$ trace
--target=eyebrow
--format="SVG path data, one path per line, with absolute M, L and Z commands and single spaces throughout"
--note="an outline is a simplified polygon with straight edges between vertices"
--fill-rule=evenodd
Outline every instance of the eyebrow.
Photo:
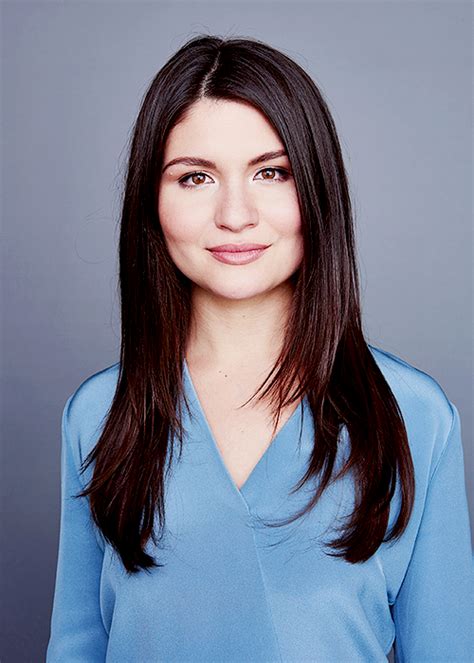
M 212 161 L 200 157 L 184 156 L 182 157 L 178 157 L 168 162 L 162 170 L 162 173 L 168 168 L 173 165 L 180 163 L 185 165 L 203 167 L 213 169 L 217 169 L 217 165 Z M 248 166 L 252 166 L 264 162 L 283 156 L 288 156 L 285 149 L 266 152 L 254 158 L 248 162 Z

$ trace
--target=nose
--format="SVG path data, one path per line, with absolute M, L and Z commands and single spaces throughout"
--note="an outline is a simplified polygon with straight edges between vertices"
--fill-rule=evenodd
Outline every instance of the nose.
M 224 185 L 218 195 L 214 217 L 216 226 L 222 229 L 228 229 L 234 232 L 238 232 L 249 226 L 254 226 L 258 224 L 258 210 L 254 202 L 250 193 L 245 189 L 245 185 L 240 182 L 235 182 Z

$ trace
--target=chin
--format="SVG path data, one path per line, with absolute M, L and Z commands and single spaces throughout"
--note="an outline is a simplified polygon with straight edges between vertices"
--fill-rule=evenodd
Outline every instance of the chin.
M 216 297 L 235 301 L 246 300 L 263 296 L 269 292 L 270 288 L 257 288 L 253 285 L 246 288 L 241 286 L 222 288 L 214 288 L 210 287 L 204 288 L 211 294 Z

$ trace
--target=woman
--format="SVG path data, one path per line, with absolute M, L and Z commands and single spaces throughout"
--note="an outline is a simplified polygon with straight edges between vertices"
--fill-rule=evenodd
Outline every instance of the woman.
M 66 401 L 62 421 L 62 511 L 57 574 L 47 661 L 127 662 L 186 661 L 384 661 L 395 640 L 396 661 L 465 661 L 473 659 L 472 622 L 473 571 L 459 413 L 433 378 L 395 356 L 366 343 L 362 330 L 351 203 L 336 129 L 324 99 L 310 77 L 286 55 L 257 40 L 201 35 L 190 40 L 160 69 L 144 98 L 133 133 L 123 203 L 119 252 L 122 313 L 121 361 L 87 378 Z

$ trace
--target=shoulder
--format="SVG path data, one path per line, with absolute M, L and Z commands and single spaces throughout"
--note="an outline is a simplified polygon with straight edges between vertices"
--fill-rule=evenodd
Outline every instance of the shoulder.
M 392 353 L 372 345 L 368 346 L 377 364 L 389 385 L 399 405 L 407 430 L 411 450 L 416 464 L 424 466 L 424 470 L 430 474 L 440 457 L 456 419 L 459 415 L 455 406 L 450 400 L 441 385 L 433 376 Z
M 80 383 L 67 399 L 63 409 L 63 427 L 68 433 L 68 437 L 72 446 L 78 468 L 87 455 L 93 448 L 99 437 L 114 397 L 118 381 L 120 362 L 116 363 L 90 375 Z

